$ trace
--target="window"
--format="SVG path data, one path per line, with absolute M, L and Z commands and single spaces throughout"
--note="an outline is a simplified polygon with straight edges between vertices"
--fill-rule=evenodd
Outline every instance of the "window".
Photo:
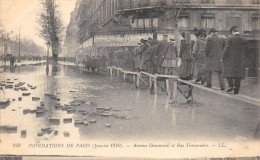
M 146 18 L 144 19 L 132 19 L 130 20 L 130 24 L 131 28 L 147 29 L 156 28 L 158 28 L 158 18 Z
M 176 0 L 176 3 L 189 3 L 189 0 Z
M 253 4 L 260 4 L 260 0 L 253 0 Z
M 254 16 L 252 18 L 252 30 L 259 30 L 260 28 L 260 17 Z
M 215 26 L 215 15 L 213 14 L 203 14 L 201 17 L 201 27 L 204 28 L 214 28 Z
M 158 18 L 154 18 L 152 19 L 153 21 L 153 28 L 158 28 Z
M 138 27 L 139 28 L 144 28 L 144 19 L 138 19 L 138 25 L 137 23 Z
M 151 19 L 146 18 L 145 20 L 144 18 L 144 23 L 145 21 L 144 25 L 146 29 L 151 28 Z
M 181 17 L 179 18 L 178 19 L 178 27 L 184 27 L 182 28 L 188 27 L 188 17 Z
M 241 30 L 242 25 L 242 21 L 241 16 L 240 14 L 232 14 L 234 15 L 229 15 L 227 18 L 227 24 L 226 22 L 227 26 L 227 30 L 228 30 L 233 26 L 238 26 Z
M 242 0 L 226 0 L 226 3 L 229 4 L 241 4 L 242 2 Z
M 215 3 L 214 0 L 201 0 L 202 3 L 207 3 L 214 4 Z

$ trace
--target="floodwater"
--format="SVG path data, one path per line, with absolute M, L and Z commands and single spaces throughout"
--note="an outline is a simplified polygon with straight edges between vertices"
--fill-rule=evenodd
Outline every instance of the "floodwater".
M 57 72 L 51 70 L 46 74 L 45 66 L 22 66 L 17 68 L 11 72 L 7 70 L 1 74 L 1 80 L 3 84 L 7 82 L 14 85 L 20 82 L 25 82 L 21 87 L 26 87 L 27 91 L 16 90 L 7 88 L 4 89 L 5 96 L 11 100 L 10 105 L 1 107 L 0 112 L 0 126 L 16 126 L 17 130 L 8 130 L 2 129 L 0 137 L 1 143 L 7 143 L 7 141 L 18 140 L 28 140 L 38 142 L 48 142 L 49 140 L 60 141 L 69 139 L 78 141 L 97 140 L 113 140 L 113 141 L 142 139 L 143 140 L 200 140 L 220 139 L 239 140 L 252 140 L 257 125 L 260 121 L 260 110 L 259 106 L 255 106 L 241 101 L 230 99 L 198 89 L 194 89 L 194 94 L 195 104 L 187 104 L 184 98 L 178 95 L 177 103 L 169 104 L 167 95 L 159 90 L 158 95 L 149 95 L 149 89 L 136 89 L 134 85 L 128 82 L 123 83 L 122 78 L 116 77 L 111 77 L 107 74 L 82 73 L 72 67 L 60 65 Z M 72 118 L 72 121 L 68 120 L 64 122 L 63 118 Z M 32 93 L 24 97 L 21 93 Z M 48 119 L 58 119 L 58 121 L 53 122 Z M 41 112 L 36 116 L 36 110 Z M 42 105 L 43 109 L 36 108 Z M 26 134 L 20 133 L 25 130 Z M 47 133 L 41 130 L 46 129 Z M 30 109 L 28 114 L 26 109 Z M 76 121 L 80 125 L 75 125 Z M 37 97 L 33 100 L 32 101 L 32 97 Z M 50 127 L 49 132 L 46 128 Z

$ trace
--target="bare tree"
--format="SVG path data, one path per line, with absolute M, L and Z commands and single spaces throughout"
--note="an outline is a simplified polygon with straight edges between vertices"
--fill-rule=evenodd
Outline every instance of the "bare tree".
M 60 6 L 55 3 L 55 0 L 42 0 L 41 4 L 42 6 L 42 10 L 40 14 L 37 19 L 37 20 L 39 24 L 39 36 L 45 40 L 47 45 L 51 47 L 52 49 L 53 61 L 56 62 L 57 62 L 58 58 L 58 49 L 60 44 L 63 39 L 64 35 L 64 31 L 65 27 L 63 27 L 62 18 L 61 20 L 61 15 L 58 9 L 59 7 Z

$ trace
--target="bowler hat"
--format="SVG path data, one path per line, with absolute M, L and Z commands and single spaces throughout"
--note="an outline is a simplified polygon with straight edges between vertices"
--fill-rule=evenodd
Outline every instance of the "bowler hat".
M 215 28 L 210 28 L 210 29 L 209 33 L 218 32 Z
M 238 26 L 233 26 L 230 28 L 230 32 L 234 31 L 237 32 L 239 28 Z

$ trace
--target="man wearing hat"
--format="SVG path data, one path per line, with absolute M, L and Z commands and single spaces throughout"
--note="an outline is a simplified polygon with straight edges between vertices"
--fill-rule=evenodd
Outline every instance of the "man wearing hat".
M 247 41 L 241 36 L 240 35 L 238 26 L 232 26 L 230 30 L 232 36 L 228 38 L 225 46 L 222 58 L 223 64 L 224 64 L 223 77 L 227 79 L 229 87 L 229 89 L 225 92 L 230 92 L 234 91 L 234 94 L 238 94 L 240 88 L 241 78 L 242 80 L 245 76 L 245 56 Z
M 217 72 L 219 82 L 221 91 L 222 90 L 225 90 L 225 85 L 224 80 L 222 77 L 222 64 L 221 60 L 223 52 L 224 46 L 225 46 L 225 42 L 224 38 L 223 38 L 218 35 L 218 31 L 214 28 L 211 28 L 209 33 L 211 37 L 207 38 L 205 49 L 206 60 L 205 64 L 206 80 L 206 87 L 212 88 L 212 72 Z

